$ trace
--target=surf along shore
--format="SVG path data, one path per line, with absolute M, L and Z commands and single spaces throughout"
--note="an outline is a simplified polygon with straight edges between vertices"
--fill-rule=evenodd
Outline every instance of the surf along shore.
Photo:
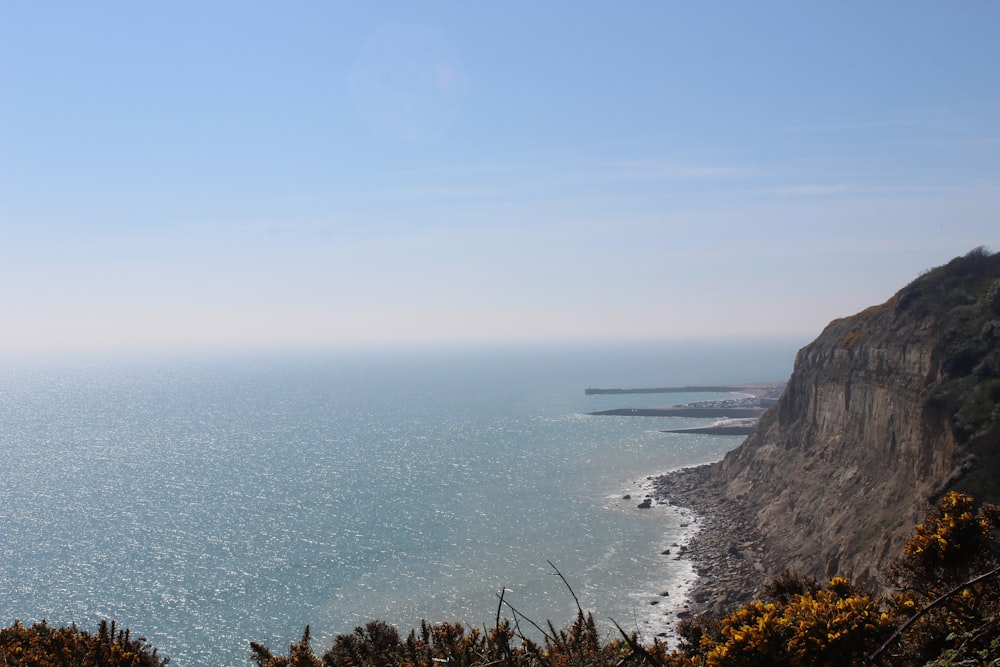
M 715 463 L 677 470 L 658 477 L 653 481 L 655 501 L 686 508 L 697 514 L 699 529 L 681 551 L 681 557 L 689 559 L 695 567 L 697 579 L 690 593 L 687 607 L 677 613 L 679 619 L 708 612 L 721 614 L 752 600 L 753 594 L 764 585 L 763 568 L 759 565 L 763 541 L 754 526 L 752 514 L 740 503 L 726 497 L 717 482 L 713 483 L 709 471 Z M 763 406 L 771 407 L 784 390 L 785 382 L 734 386 L 733 391 L 749 394 L 761 400 Z
M 751 600 L 753 591 L 758 590 L 765 582 L 761 571 L 756 566 L 759 559 L 762 542 L 753 525 L 751 513 L 747 512 L 742 505 L 725 497 L 718 485 L 711 481 L 709 470 L 712 464 L 677 470 L 653 479 L 653 493 L 656 504 L 669 504 L 693 511 L 697 518 L 698 529 L 687 543 L 679 548 L 678 557 L 690 560 L 694 566 L 697 577 L 686 604 L 677 611 L 677 618 L 681 619 L 709 612 L 720 614 Z

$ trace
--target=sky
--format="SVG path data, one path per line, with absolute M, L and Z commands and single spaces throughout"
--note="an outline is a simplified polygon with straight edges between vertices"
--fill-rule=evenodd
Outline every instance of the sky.
M 996 2 L 335 2 L 27 2 L 0 0 L 0 355 L 57 351 L 560 340 L 815 337 L 828 322 L 884 301 L 921 273 L 981 245 L 1000 251 L 1000 3 Z

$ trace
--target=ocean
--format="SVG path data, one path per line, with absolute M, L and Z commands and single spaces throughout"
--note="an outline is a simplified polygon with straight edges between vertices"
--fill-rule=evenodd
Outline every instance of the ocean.
M 651 475 L 719 459 L 742 438 L 664 433 L 660 430 L 705 424 L 697 419 L 586 416 L 586 412 L 617 407 L 648 407 L 729 397 L 721 394 L 590 395 L 584 388 L 731 383 L 787 379 L 798 344 L 794 341 L 499 345 L 184 355 L 117 360 L 5 364 L 0 372 L 0 623 L 47 621 L 94 630 L 100 619 L 110 619 L 144 637 L 176 666 L 248 665 L 250 640 L 284 652 L 309 623 L 319 652 L 335 637 L 375 617 L 397 625 L 403 635 L 423 619 L 489 627 L 497 616 L 498 594 L 527 618 L 564 627 L 575 615 L 574 599 L 552 567 L 559 568 L 583 606 L 612 637 L 611 619 L 648 639 L 665 630 L 694 577 L 692 565 L 675 554 L 697 525 L 696 517 L 677 507 L 636 508 Z

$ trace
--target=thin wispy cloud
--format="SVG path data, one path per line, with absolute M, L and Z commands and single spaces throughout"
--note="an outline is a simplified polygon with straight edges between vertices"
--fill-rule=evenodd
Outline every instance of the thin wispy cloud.
M 840 122 L 820 123 L 786 126 L 780 129 L 786 132 L 802 133 L 811 132 L 850 132 L 925 127 L 934 125 L 938 126 L 943 124 L 942 120 L 929 118 L 898 118 L 894 119 L 883 119 L 861 120 L 854 122 Z
M 852 193 L 857 193 L 858 189 L 847 184 L 801 184 L 797 185 L 779 186 L 760 190 L 759 192 L 779 197 L 828 197 Z
M 811 329 L 828 321 L 827 303 L 844 297 L 845 271 L 859 275 L 858 301 L 898 288 L 898 278 L 980 245 L 1000 246 L 1000 80 L 987 67 L 1000 58 L 1000 5 L 928 6 L 914 13 L 900 0 L 869 5 L 739 9 L 753 21 L 726 21 L 695 3 L 638 3 L 629 10 L 587 2 L 567 22 L 566 3 L 522 3 L 533 17 L 479 3 L 458 11 L 427 2 L 407 10 L 374 4 L 262 5 L 245 14 L 224 3 L 208 3 L 196 18 L 183 4 L 165 5 L 146 35 L 129 28 L 132 13 L 60 4 L 61 22 L 34 3 L 5 3 L 0 62 L 18 62 L 0 97 L 0 273 L 13 290 L 0 291 L 0 342 L 37 338 L 27 312 L 51 312 L 51 335 L 72 344 L 77 312 L 105 313 L 93 326 L 112 344 L 143 341 L 102 322 L 127 322 L 138 303 L 194 332 L 227 325 L 218 305 L 231 303 L 272 323 L 276 339 L 301 337 L 311 321 L 283 321 L 287 303 L 318 321 L 363 322 L 363 308 L 379 310 L 379 326 L 323 333 L 330 341 L 412 335 L 416 319 L 434 322 L 442 293 L 454 295 L 450 336 L 475 336 L 462 315 L 469 302 L 485 313 L 509 307 L 508 320 L 527 338 L 542 330 L 578 336 L 566 304 L 599 318 L 642 323 L 653 309 L 671 314 L 636 335 L 670 335 L 680 325 L 709 333 L 719 317 L 706 309 L 752 279 L 753 323 L 729 318 L 726 331 Z M 136 113 L 136 99 L 170 100 L 153 115 Z M 877 263 L 858 259 L 866 244 L 893 250 Z M 149 78 L 149 62 L 161 64 L 170 76 Z M 665 295 L 680 291 L 689 297 L 682 307 Z M 826 252 L 826 263 L 813 261 L 810 247 Z M 900 235 L 924 244 L 893 244 Z
M 738 165 L 687 163 L 680 163 L 667 160 L 629 160 L 625 159 L 610 162 L 594 170 L 602 175 L 621 179 L 663 181 L 675 181 L 730 178 L 750 175 L 754 170 L 750 167 Z
M 497 187 L 473 186 L 466 187 L 441 185 L 443 186 L 412 187 L 389 189 L 380 195 L 391 199 L 448 202 L 462 200 L 479 199 L 498 195 Z

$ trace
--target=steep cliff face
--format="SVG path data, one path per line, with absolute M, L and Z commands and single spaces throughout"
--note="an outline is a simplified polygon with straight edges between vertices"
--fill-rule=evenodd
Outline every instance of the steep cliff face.
M 817 339 L 799 352 L 792 377 L 778 405 L 764 416 L 755 431 L 717 466 L 713 474 L 729 498 L 740 501 L 753 513 L 762 539 L 759 564 L 771 576 L 785 568 L 822 578 L 838 574 L 873 583 L 884 565 L 898 556 L 930 501 L 945 490 L 976 480 L 974 492 L 991 494 L 989 480 L 997 480 L 994 450 L 1000 417 L 1000 256 L 977 250 L 917 279 L 884 304 L 831 323 Z

